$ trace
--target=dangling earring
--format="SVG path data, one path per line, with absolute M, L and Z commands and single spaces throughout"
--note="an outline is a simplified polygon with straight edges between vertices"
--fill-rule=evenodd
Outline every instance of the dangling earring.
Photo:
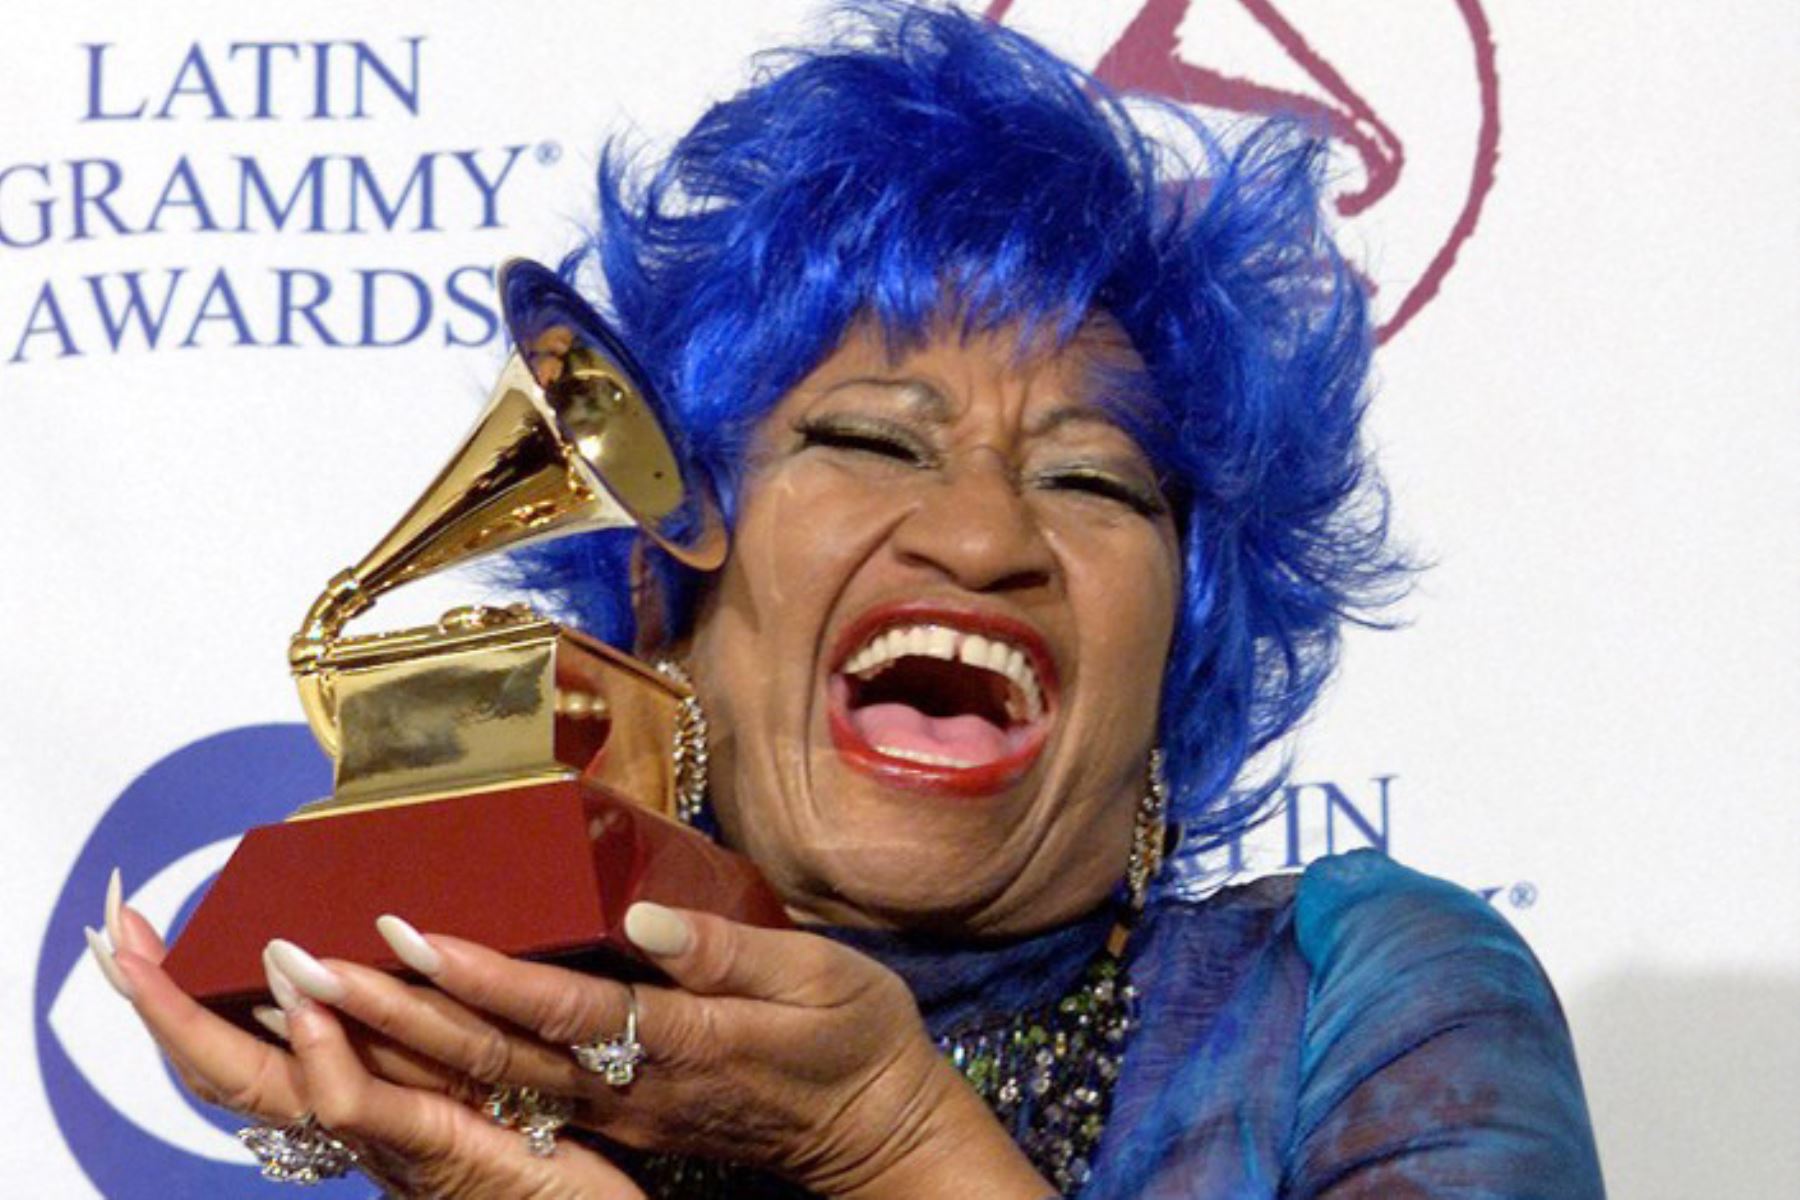
M 675 786 L 675 815 L 684 826 L 701 827 L 707 811 L 708 767 L 708 723 L 697 694 L 693 692 L 691 679 L 683 666 L 673 658 L 661 658 L 653 666 L 659 673 L 689 689 L 678 708 L 671 755 Z
M 1141 912 L 1145 905 L 1150 881 L 1160 866 L 1164 855 L 1168 804 L 1168 790 L 1163 768 L 1164 757 L 1160 747 L 1150 752 L 1146 790 L 1137 808 L 1127 871 L 1127 882 L 1130 905 L 1133 913 Z

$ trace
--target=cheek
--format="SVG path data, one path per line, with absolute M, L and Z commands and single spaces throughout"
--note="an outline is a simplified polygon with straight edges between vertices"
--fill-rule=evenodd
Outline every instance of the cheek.
M 769 469 L 747 484 L 726 564 L 696 623 L 694 643 L 695 675 L 706 684 L 702 695 L 724 729 L 755 730 L 763 747 L 797 744 L 824 648 L 825 631 L 844 594 L 885 529 L 882 512 L 863 490 L 847 488 L 828 471 L 797 464 Z
M 1071 604 L 1079 637 L 1080 690 L 1089 703 L 1084 721 L 1091 762 L 1106 778 L 1135 777 L 1142 754 L 1154 742 L 1165 666 L 1173 635 L 1180 590 L 1179 568 L 1171 539 L 1148 527 L 1114 536 L 1065 539 L 1065 562 Z
M 1092 650 L 1091 666 L 1137 672 L 1160 671 L 1172 639 L 1181 588 L 1180 567 L 1172 532 L 1146 525 L 1139 528 L 1064 529 L 1053 539 L 1067 575 L 1071 606 L 1083 631 L 1084 657 Z

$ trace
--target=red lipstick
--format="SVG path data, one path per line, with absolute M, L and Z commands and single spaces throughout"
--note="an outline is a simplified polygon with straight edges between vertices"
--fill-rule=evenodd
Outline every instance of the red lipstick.
M 1059 690 L 1053 657 L 1043 636 L 1028 623 L 1007 615 L 928 601 L 911 601 L 874 607 L 854 620 L 837 636 L 831 656 L 832 672 L 828 687 L 829 732 L 835 749 L 851 768 L 890 785 L 914 791 L 971 798 L 994 794 L 1013 785 L 1031 769 L 1045 746 Z M 1001 757 L 973 765 L 934 764 L 886 753 L 865 738 L 851 717 L 851 684 L 841 669 L 856 651 L 890 628 L 916 625 L 938 626 L 999 641 L 1018 649 L 1028 658 L 1042 693 L 1043 714 L 1025 727 L 1013 726 L 1008 732 L 1016 745 Z

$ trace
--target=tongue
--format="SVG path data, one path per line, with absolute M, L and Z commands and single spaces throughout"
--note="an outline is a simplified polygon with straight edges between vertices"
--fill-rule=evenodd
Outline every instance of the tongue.
M 877 703 L 850 712 L 851 722 L 862 738 L 877 749 L 907 751 L 937 756 L 970 765 L 984 764 L 1002 758 L 1009 750 L 1006 733 L 981 717 L 972 715 L 930 717 L 907 705 L 896 703 Z

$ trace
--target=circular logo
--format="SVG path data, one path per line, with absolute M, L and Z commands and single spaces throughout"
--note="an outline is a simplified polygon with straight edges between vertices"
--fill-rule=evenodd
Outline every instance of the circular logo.
M 245 1121 L 188 1097 L 130 1011 L 110 989 L 87 953 L 82 928 L 102 922 L 107 877 L 114 866 L 120 867 L 132 905 L 173 936 L 247 826 L 280 820 L 301 804 L 330 792 L 330 769 L 304 725 L 283 724 L 239 728 L 208 737 L 176 750 L 145 771 L 109 806 L 80 852 L 52 911 L 38 961 L 32 1004 L 40 1074 L 58 1126 L 78 1162 L 100 1193 L 116 1200 L 263 1197 L 268 1189 L 231 1133 Z M 349 1179 L 314 1193 L 326 1197 L 368 1196 L 369 1184 Z
M 1223 132 L 1244 116 L 1286 116 L 1329 138 L 1333 151 L 1328 187 L 1339 244 L 1365 281 L 1373 301 L 1378 340 L 1388 340 L 1433 300 L 1475 228 L 1495 178 L 1500 131 L 1496 51 L 1481 0 L 1439 0 L 1406 8 L 1405 36 L 1397 36 L 1393 11 L 1380 0 L 1223 0 L 991 0 L 986 14 L 1037 35 L 1104 82 L 1122 91 L 1166 97 L 1198 110 Z

